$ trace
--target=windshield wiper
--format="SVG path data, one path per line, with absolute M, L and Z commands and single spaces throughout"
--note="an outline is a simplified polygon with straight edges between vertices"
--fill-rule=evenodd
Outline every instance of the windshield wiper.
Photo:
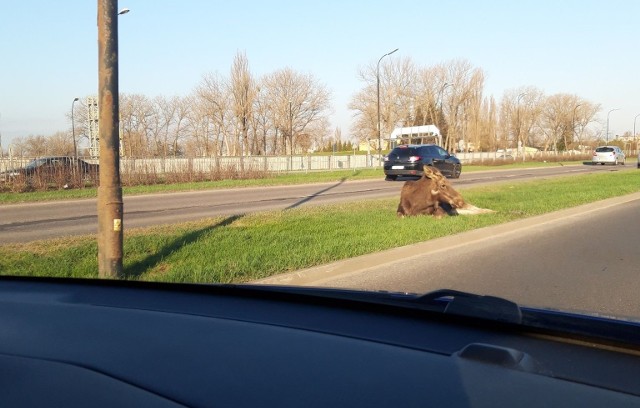
M 518 304 L 503 298 L 485 295 L 481 295 L 448 289 L 444 289 L 431 292 L 415 298 L 414 302 L 421 304 L 430 305 L 437 303 L 447 302 L 443 313 L 467 317 L 472 317 L 518 324 L 522 324 L 522 312 Z
M 443 289 L 430 292 L 423 295 L 396 292 L 378 291 L 364 291 L 329 288 L 317 288 L 284 286 L 240 285 L 240 287 L 251 287 L 261 291 L 295 293 L 308 296 L 312 295 L 330 298 L 389 305 L 460 316 L 517 324 L 523 324 L 522 312 L 517 303 L 498 297 L 481 295 L 449 289 Z

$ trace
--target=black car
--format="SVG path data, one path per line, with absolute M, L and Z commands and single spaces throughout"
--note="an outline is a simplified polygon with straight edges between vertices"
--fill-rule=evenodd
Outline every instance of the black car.
M 35 181 L 48 184 L 53 183 L 62 185 L 66 188 L 76 183 L 83 182 L 97 182 L 99 171 L 99 164 L 92 164 L 78 158 L 67 156 L 52 156 L 48 157 L 44 157 L 33 160 L 23 167 L 8 170 L 0 174 L 0 181 L 9 182 L 16 180 L 25 179 L 30 183 Z
M 54 156 L 50 157 L 45 157 L 36 159 L 30 162 L 25 166 L 21 168 L 9 170 L 4 173 L 6 176 L 13 177 L 21 175 L 25 176 L 44 175 L 52 175 L 70 172 L 71 173 L 76 172 L 80 174 L 92 176 L 98 174 L 99 165 L 89 163 L 83 160 L 67 156 Z
M 384 159 L 384 173 L 387 179 L 394 180 L 399 176 L 422 176 L 422 171 L 423 165 L 430 165 L 436 167 L 444 176 L 452 178 L 459 178 L 462 169 L 462 165 L 459 159 L 451 155 L 443 148 L 434 144 L 426 144 L 422 145 L 400 145 L 393 149 Z

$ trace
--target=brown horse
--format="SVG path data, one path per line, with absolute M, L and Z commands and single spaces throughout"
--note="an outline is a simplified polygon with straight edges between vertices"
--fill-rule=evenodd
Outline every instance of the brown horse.
M 397 211 L 399 217 L 419 215 L 431 215 L 439 219 L 451 211 L 455 214 L 455 209 L 465 207 L 465 202 L 461 195 L 456 191 L 438 169 L 425 165 L 423 168 L 424 172 L 422 177 L 418 180 L 405 182 L 402 188 L 401 193 L 400 202 Z

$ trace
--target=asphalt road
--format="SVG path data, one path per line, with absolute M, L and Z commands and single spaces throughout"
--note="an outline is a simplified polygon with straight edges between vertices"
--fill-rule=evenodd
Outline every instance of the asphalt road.
M 178 193 L 170 193 L 124 197 L 124 228 L 132 228 L 183 222 L 218 216 L 240 215 L 258 211 L 287 209 L 302 206 L 387 197 L 398 195 L 403 181 L 384 181 L 382 177 L 375 180 L 328 183 L 258 188 L 245 188 Z M 97 233 L 97 205 L 95 199 L 26 204 L 0 205 L 0 244 L 23 242 L 57 237 Z M 582 166 L 561 166 L 545 168 L 515 169 L 481 172 L 463 173 L 460 179 L 451 181 L 455 188 L 462 190 L 468 186 L 542 178 L 601 171 L 615 171 L 632 170 L 631 166 Z
M 640 192 L 630 195 L 611 199 L 574 208 L 456 235 L 269 278 L 258 283 L 336 287 L 414 293 L 422 293 L 445 288 L 503 297 L 525 306 L 549 308 L 640 320 Z

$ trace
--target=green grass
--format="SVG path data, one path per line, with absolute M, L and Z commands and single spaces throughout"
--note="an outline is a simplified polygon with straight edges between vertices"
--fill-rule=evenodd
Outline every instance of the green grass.
M 378 168 L 368 168 L 364 169 L 327 171 L 318 171 L 276 174 L 271 177 L 262 179 L 232 180 L 185 183 L 146 185 L 123 188 L 123 195 L 135 195 L 171 192 L 204 190 L 224 188 L 258 187 L 309 183 L 332 182 L 344 180 L 364 180 L 384 177 L 382 169 Z M 94 198 L 98 195 L 95 188 L 87 188 L 85 189 L 59 190 L 52 191 L 19 193 L 0 192 L 0 204 L 12 204 L 26 202 L 34 202 L 59 200 Z M 531 167 L 542 167 L 557 166 L 557 163 L 549 162 L 517 162 L 498 166 L 467 165 L 463 167 L 463 172 L 481 171 L 485 170 Z M 563 162 L 563 164 L 578 164 L 582 162 Z
M 470 230 L 629 193 L 640 191 L 640 172 L 608 172 L 534 182 L 506 184 L 460 190 L 466 200 L 480 207 L 494 209 L 496 213 L 471 216 L 448 217 L 438 220 L 428 217 L 396 218 L 397 198 L 267 212 L 224 218 L 218 218 L 171 226 L 126 231 L 124 247 L 124 267 L 127 279 L 135 279 L 180 282 L 215 283 L 244 282 L 281 273 Z M 79 237 L 0 246 L 0 273 L 7 275 L 66 277 L 97 277 L 97 247 L 94 238 Z

